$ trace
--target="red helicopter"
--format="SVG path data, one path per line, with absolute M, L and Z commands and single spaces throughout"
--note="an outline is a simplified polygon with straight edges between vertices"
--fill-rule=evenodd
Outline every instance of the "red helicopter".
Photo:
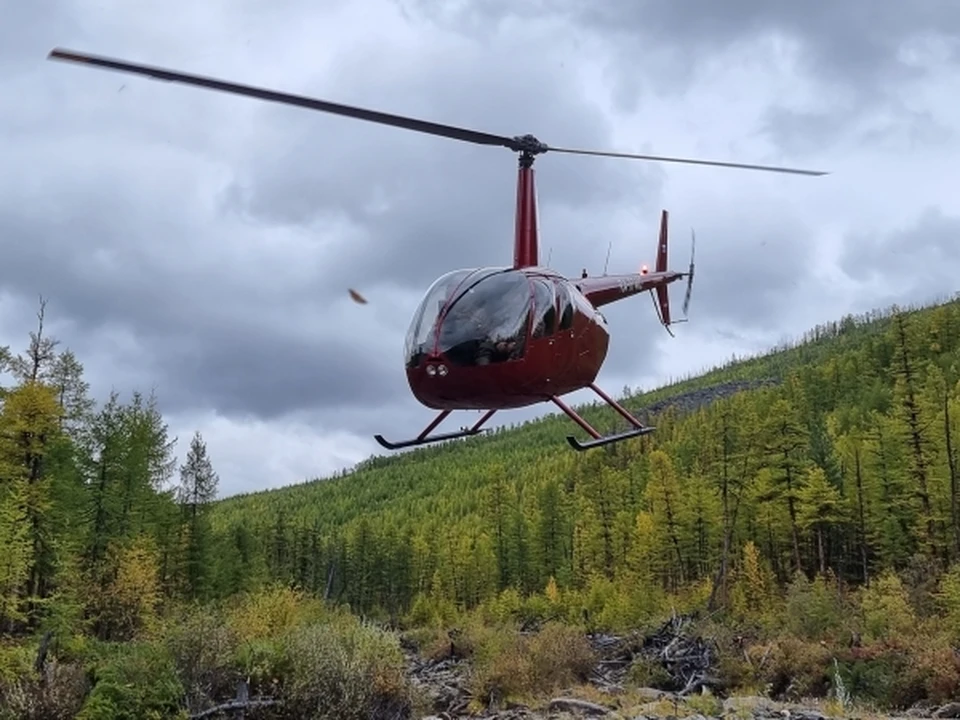
M 420 120 L 63 49 L 54 49 L 47 58 L 143 75 L 153 79 L 187 84 L 364 120 L 482 145 L 504 147 L 520 155 L 513 265 L 456 270 L 439 277 L 427 291 L 409 326 L 404 349 L 405 369 L 411 392 L 421 404 L 441 412 L 415 439 L 391 443 L 381 435 L 374 436 L 381 446 L 391 450 L 476 435 L 496 412 L 551 401 L 593 439 L 582 443 L 572 434 L 566 439 L 575 450 L 586 450 L 650 433 L 655 428 L 645 425 L 594 383 L 608 351 L 609 333 L 600 306 L 650 290 L 660 322 L 672 336 L 672 320 L 667 285 L 683 278 L 688 278 L 683 310 L 686 317 L 694 273 L 693 246 L 688 272 L 668 271 L 668 213 L 663 210 L 654 271 L 642 266 L 639 273 L 570 278 L 539 264 L 537 213 L 533 166 L 536 155 L 552 152 L 716 166 L 819 176 L 826 172 L 757 165 L 552 147 L 529 135 L 509 137 Z M 560 396 L 589 387 L 631 425 L 627 431 L 604 436 L 564 402 Z M 486 410 L 475 424 L 455 432 L 430 434 L 453 410 Z

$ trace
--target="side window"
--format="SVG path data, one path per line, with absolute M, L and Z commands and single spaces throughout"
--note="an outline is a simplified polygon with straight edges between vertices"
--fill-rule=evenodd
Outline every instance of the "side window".
M 533 339 L 549 336 L 553 334 L 556 322 L 556 302 L 553 284 L 538 278 L 534 278 L 534 327 L 532 335 Z
M 574 314 L 574 309 L 572 300 L 568 286 L 564 283 L 557 283 L 557 292 L 559 299 L 559 330 L 566 330 L 572 327 Z

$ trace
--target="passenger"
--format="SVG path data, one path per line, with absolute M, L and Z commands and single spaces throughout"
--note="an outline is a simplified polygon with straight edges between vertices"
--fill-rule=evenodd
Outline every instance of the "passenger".
M 514 337 L 513 339 L 499 340 L 496 344 L 496 348 L 498 356 L 497 359 L 500 362 L 519 358 L 521 353 L 522 348 L 519 342 Z

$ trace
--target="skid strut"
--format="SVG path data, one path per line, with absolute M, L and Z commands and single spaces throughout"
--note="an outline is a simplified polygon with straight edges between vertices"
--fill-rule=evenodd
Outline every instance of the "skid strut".
M 496 410 L 489 410 L 471 427 L 452 432 L 430 436 L 430 434 L 452 411 L 448 409 L 443 411 L 414 439 L 394 443 L 388 441 L 381 435 L 374 435 L 375 440 L 386 449 L 392 450 L 415 446 L 424 445 L 441 441 L 473 436 L 483 432 L 482 427 L 494 414 Z
M 603 436 L 584 419 L 557 396 L 551 396 L 551 401 L 558 407 L 572 420 L 587 432 L 594 439 L 586 442 L 581 442 L 573 435 L 566 436 L 569 443 L 575 450 L 581 451 L 603 446 L 624 440 L 645 435 L 653 432 L 655 428 L 651 426 L 645 426 L 628 411 L 605 393 L 594 383 L 590 383 L 589 387 L 602 399 L 630 423 L 634 427 L 624 432 Z

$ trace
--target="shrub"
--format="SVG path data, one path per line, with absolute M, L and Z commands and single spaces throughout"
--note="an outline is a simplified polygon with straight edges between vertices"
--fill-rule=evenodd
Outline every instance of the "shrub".
M 55 659 L 51 659 L 45 665 L 41 675 L 31 670 L 23 672 L 15 679 L 0 680 L 0 720 L 69 720 L 76 717 L 88 690 L 88 684 L 84 670 L 78 663 L 60 663 Z
M 112 648 L 112 652 L 93 671 L 94 687 L 77 716 L 77 720 L 155 720 L 187 717 L 181 706 L 183 688 L 177 676 L 172 656 L 161 646 L 142 643 L 131 643 Z
M 910 603 L 907 591 L 899 577 L 891 571 L 886 571 L 861 592 L 861 608 L 865 639 L 887 641 L 899 637 L 909 636 L 916 627 L 916 618 Z
M 818 575 L 811 583 L 802 573 L 797 573 L 787 589 L 785 613 L 784 619 L 786 628 L 797 637 L 809 640 L 817 640 L 836 636 L 843 627 L 846 608 L 842 604 L 835 589 L 831 587 L 836 581 L 831 575 L 826 578 Z
M 825 697 L 832 684 L 832 654 L 829 648 L 819 643 L 813 643 L 787 636 L 782 638 L 768 646 L 760 645 L 751 647 L 749 653 L 753 666 L 758 668 L 758 681 L 769 687 L 769 693 L 772 698 L 796 701 L 806 697 Z
M 507 697 L 546 692 L 586 679 L 595 662 L 594 652 L 578 629 L 552 622 L 546 624 L 538 633 L 526 635 L 510 629 L 489 630 L 477 643 L 474 655 L 474 666 L 471 681 L 476 696 L 480 698 Z
M 633 661 L 629 669 L 627 678 L 630 683 L 639 687 L 645 687 L 668 690 L 672 689 L 673 679 L 660 662 L 646 657 L 640 656 Z
M 165 634 L 164 642 L 172 657 L 177 670 L 177 675 L 185 691 L 187 707 L 192 711 L 201 710 L 232 695 L 242 674 L 237 659 L 238 636 L 229 628 L 221 615 L 208 608 L 199 608 L 174 616 Z
M 395 718 L 410 710 L 410 690 L 404 674 L 404 658 L 396 636 L 351 618 L 344 618 L 329 624 L 318 624 L 303 628 L 287 636 L 283 654 L 285 666 L 289 672 L 283 694 L 283 717 L 319 720 L 375 720 L 379 718 Z
M 227 612 L 227 625 L 241 643 L 268 638 L 276 638 L 296 626 L 324 618 L 327 614 L 323 601 L 307 596 L 303 593 L 281 584 L 275 584 L 250 593 L 243 594 L 234 599 Z

